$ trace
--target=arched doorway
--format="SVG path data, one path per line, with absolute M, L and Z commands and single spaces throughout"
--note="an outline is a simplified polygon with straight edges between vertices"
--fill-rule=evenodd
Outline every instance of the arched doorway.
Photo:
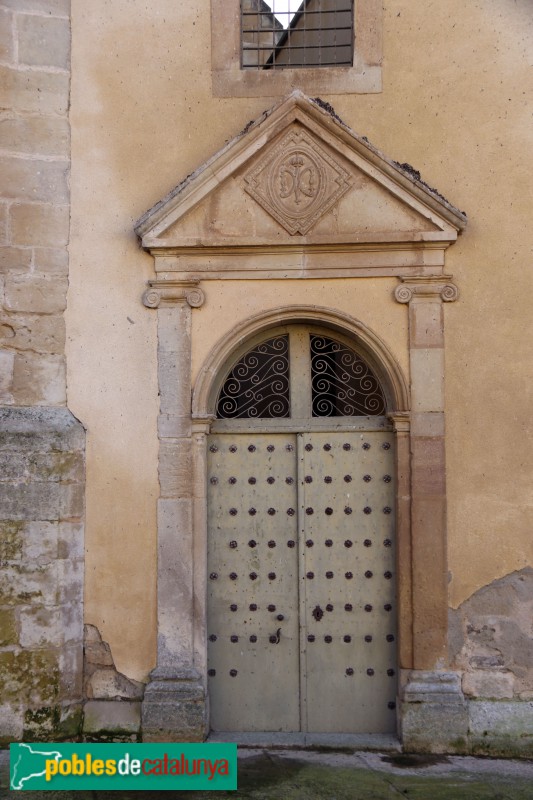
M 382 734 L 396 729 L 397 617 L 395 539 L 395 439 L 386 415 L 391 403 L 388 389 L 370 355 L 344 334 L 314 325 L 294 324 L 262 332 L 242 345 L 220 379 L 215 414 L 207 447 L 208 522 L 207 609 L 208 671 L 211 729 L 221 731 L 292 731 Z
M 427 746 L 427 734 L 420 734 L 420 713 L 432 731 L 435 709 L 450 705 L 448 718 L 456 720 L 455 703 L 461 701 L 460 676 L 452 674 L 443 693 L 442 671 L 448 665 L 444 381 L 444 304 L 455 301 L 459 293 L 445 269 L 445 252 L 466 224 L 466 216 L 419 180 L 416 173 L 389 159 L 339 121 L 331 110 L 296 91 L 246 128 L 139 220 L 135 230 L 155 259 L 155 278 L 149 281 L 143 303 L 158 310 L 159 484 L 157 538 L 157 658 L 143 699 L 142 722 L 144 741 L 199 740 L 208 730 L 206 605 L 207 515 L 207 437 L 231 433 L 233 437 L 249 434 L 250 419 L 217 420 L 214 411 L 219 390 L 233 363 L 255 344 L 247 338 L 261 331 L 274 334 L 274 326 L 300 322 L 355 337 L 351 345 L 375 371 L 383 390 L 392 431 L 385 424 L 380 433 L 394 437 L 396 468 L 394 475 L 396 524 L 398 661 L 402 674 L 398 723 L 407 743 Z M 310 145 L 323 167 L 324 202 L 305 221 L 305 234 L 294 231 L 295 202 L 279 203 L 278 148 L 297 157 L 303 140 Z M 298 441 L 321 434 L 311 413 L 303 427 L 295 427 L 292 408 L 290 418 L 267 418 L 267 429 L 252 428 L 253 435 L 294 435 Z M 362 416 L 322 418 L 326 434 L 378 434 Z M 254 700 L 256 707 L 263 703 L 265 690 L 280 677 L 267 675 Z M 298 703 L 303 709 L 304 687 L 298 679 Z M 324 692 L 332 675 L 328 672 L 318 688 Z M 338 197 L 339 179 L 348 190 Z M 296 583 L 303 584 L 299 561 Z M 374 331 L 358 320 L 369 318 Z M 401 313 L 392 298 L 408 310 Z M 234 350 L 247 341 L 243 352 Z

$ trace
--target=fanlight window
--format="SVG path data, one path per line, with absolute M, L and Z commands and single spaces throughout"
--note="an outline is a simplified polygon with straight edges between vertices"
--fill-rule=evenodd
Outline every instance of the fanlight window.
M 281 335 L 264 341 L 247 352 L 232 368 L 225 380 L 219 394 L 216 407 L 216 414 L 219 419 L 270 418 L 289 418 L 291 414 L 291 391 L 308 392 L 310 403 L 310 417 L 380 416 L 386 414 L 386 403 L 384 393 L 379 381 L 370 367 L 352 348 L 340 341 L 322 335 L 311 333 L 307 339 L 307 368 L 302 368 L 301 360 L 296 359 L 297 372 L 302 374 L 291 375 L 290 364 L 290 335 Z

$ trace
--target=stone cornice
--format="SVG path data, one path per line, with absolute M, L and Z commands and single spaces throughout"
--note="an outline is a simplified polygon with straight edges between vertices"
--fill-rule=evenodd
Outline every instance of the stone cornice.
M 166 305 L 185 302 L 192 308 L 198 308 L 202 306 L 205 300 L 205 295 L 203 291 L 199 286 L 200 280 L 152 280 L 148 282 L 148 286 L 143 295 L 143 304 L 149 308 L 158 308 L 161 304 Z
M 459 293 L 457 286 L 451 282 L 453 276 L 445 275 L 439 276 L 412 276 L 401 277 L 402 284 L 397 286 L 394 292 L 395 299 L 400 303 L 408 303 L 414 298 L 419 298 L 426 299 L 439 297 L 444 302 L 453 302 L 458 299 Z

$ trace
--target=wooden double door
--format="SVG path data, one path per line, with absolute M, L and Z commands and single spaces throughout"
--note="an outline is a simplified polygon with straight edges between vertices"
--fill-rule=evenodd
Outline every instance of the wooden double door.
M 208 674 L 211 728 L 216 731 L 294 731 L 356 733 L 393 732 L 396 727 L 396 589 L 394 523 L 394 441 L 391 431 L 356 428 L 341 430 L 324 420 L 321 424 L 330 430 L 218 433 L 208 437 Z

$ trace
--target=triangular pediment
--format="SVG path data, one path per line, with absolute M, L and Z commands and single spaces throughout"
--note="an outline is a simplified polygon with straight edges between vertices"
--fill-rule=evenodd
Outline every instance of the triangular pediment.
M 203 248 L 265 247 L 276 245 L 356 245 L 389 242 L 452 242 L 466 223 L 466 217 L 420 179 L 420 175 L 407 165 L 401 165 L 388 159 L 369 143 L 342 123 L 327 104 L 295 92 L 251 124 L 140 219 L 135 228 L 145 248 L 158 251 Z

